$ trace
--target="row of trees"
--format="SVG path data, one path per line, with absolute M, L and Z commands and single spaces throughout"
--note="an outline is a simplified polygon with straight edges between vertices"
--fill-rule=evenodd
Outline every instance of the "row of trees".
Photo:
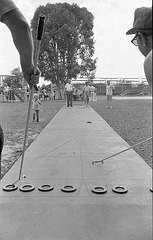
M 61 3 L 51 4 L 49 3 L 44 6 L 39 6 L 36 10 L 33 18 L 31 21 L 32 34 L 35 43 L 36 39 L 37 26 L 39 15 L 45 15 L 45 21 L 43 37 L 41 43 L 38 66 L 44 79 L 55 83 L 60 93 L 59 86 L 64 83 L 69 79 L 80 77 L 87 76 L 88 79 L 92 79 L 95 77 L 96 65 L 97 59 L 93 59 L 94 51 L 95 51 L 94 47 L 95 41 L 94 43 L 93 24 L 94 16 L 85 7 L 81 8 L 76 4 Z M 17 87 L 21 87 L 26 84 L 23 80 L 23 76 L 19 69 L 15 69 L 10 73 L 16 76 L 14 77 L 6 77 L 5 82 L 9 86 L 13 83 Z

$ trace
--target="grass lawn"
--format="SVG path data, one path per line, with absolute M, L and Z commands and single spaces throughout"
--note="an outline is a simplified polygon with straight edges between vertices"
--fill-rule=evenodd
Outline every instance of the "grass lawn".
M 148 138 L 152 135 L 152 107 L 151 105 L 152 101 L 148 99 L 127 99 L 127 100 L 120 98 L 119 100 L 114 97 L 113 100 L 113 109 L 106 109 L 106 97 L 98 97 L 98 102 L 91 102 L 90 105 L 97 113 L 105 119 L 108 123 L 123 139 L 127 141 L 129 145 L 133 145 Z M 0 122 L 2 126 L 5 136 L 5 143 L 3 152 L 2 157 L 2 175 L 3 177 L 17 159 L 21 156 L 22 152 L 24 136 L 25 127 L 27 116 L 28 102 L 13 102 L 11 103 L 0 103 Z M 32 123 L 32 114 L 30 119 L 28 135 L 27 140 L 27 148 L 31 143 L 38 135 L 48 123 L 65 104 L 65 101 L 42 101 L 40 113 L 40 123 Z M 152 157 L 151 159 L 152 152 L 151 145 L 152 141 L 148 141 L 148 142 L 140 145 L 134 149 L 147 163 L 148 165 L 152 166 Z M 73 103 L 76 105 L 83 105 L 84 102 L 78 101 Z
M 4 133 L 4 142 L 5 140 L 4 147 L 2 157 L 2 176 L 6 175 L 5 174 L 19 157 L 22 155 L 23 143 L 24 139 L 25 129 L 27 119 L 27 115 L 29 102 L 15 102 L 9 103 L 5 102 L 7 103 L 0 103 L 0 123 L 3 129 Z M 27 146 L 25 147 L 28 147 L 43 129 L 56 114 L 61 108 L 65 103 L 64 101 L 42 101 L 41 104 L 40 117 L 40 121 L 39 123 L 35 122 L 33 124 L 32 119 L 32 110 L 31 113 L 29 124 L 27 140 Z
M 106 97 L 99 97 L 98 101 L 90 103 L 90 105 L 123 139 L 131 146 L 148 138 L 152 136 L 152 99 L 147 99 L 127 98 L 129 99 L 123 98 L 113 98 L 113 109 L 106 109 Z M 148 165 L 152 167 L 152 140 L 151 140 L 134 148 L 135 151 L 145 160 Z

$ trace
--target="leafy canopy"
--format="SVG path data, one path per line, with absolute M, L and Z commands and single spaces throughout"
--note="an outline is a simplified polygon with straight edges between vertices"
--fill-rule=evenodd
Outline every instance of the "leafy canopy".
M 94 49 L 94 45 L 93 22 L 94 18 L 92 14 L 85 8 L 81 8 L 76 4 L 61 3 L 51 4 L 49 3 L 45 6 L 39 6 L 36 10 L 33 18 L 31 22 L 32 31 L 34 39 L 36 39 L 36 32 L 38 19 L 41 14 L 45 15 L 45 21 L 44 32 L 41 44 L 41 48 L 39 56 L 39 67 L 45 80 L 50 80 L 58 85 L 63 82 L 70 78 L 76 78 L 78 75 L 83 76 L 85 75 L 92 78 L 94 75 L 96 68 L 96 59 L 93 59 Z

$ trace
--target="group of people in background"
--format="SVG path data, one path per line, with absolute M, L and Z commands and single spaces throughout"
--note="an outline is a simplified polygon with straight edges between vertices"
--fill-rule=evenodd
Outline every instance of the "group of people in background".
M 85 107 L 87 107 L 89 103 L 89 101 L 97 101 L 96 90 L 96 88 L 91 84 L 87 81 L 84 86 L 83 89 L 83 95 Z M 32 101 L 33 105 L 33 122 L 39 122 L 39 118 L 40 106 L 41 104 L 39 92 L 38 91 L 34 93 Z M 67 107 L 73 107 L 73 95 L 74 87 L 70 79 L 69 79 L 67 84 L 65 86 L 66 99 L 66 103 Z M 107 104 L 107 108 L 112 108 L 112 104 L 113 86 L 110 82 L 111 81 L 107 80 L 106 89 Z
M 92 84 L 87 81 L 83 87 L 82 94 L 81 94 L 83 97 L 86 108 L 88 105 L 89 101 L 97 101 L 96 90 L 96 89 Z M 73 97 L 75 101 L 76 99 L 77 101 L 77 91 L 79 91 L 75 88 L 70 79 L 69 79 L 66 85 L 65 86 L 66 103 L 67 108 L 68 107 L 70 107 L 68 106 L 73 107 Z
M 97 90 L 95 86 L 92 86 L 94 85 L 87 81 L 86 80 L 84 87 L 83 85 L 83 89 L 82 96 L 83 94 L 84 104 L 86 108 L 90 102 L 97 101 L 97 93 L 96 95 Z M 65 85 L 66 101 L 66 106 L 69 107 L 69 106 L 72 107 L 73 105 L 73 96 L 74 90 L 76 91 L 76 89 L 73 85 L 70 79 L 69 79 L 67 84 Z M 106 90 L 107 108 L 113 109 L 112 108 L 112 102 L 113 90 L 114 88 L 110 81 L 111 80 L 107 80 L 106 86 Z M 76 92 L 75 91 L 75 93 L 76 96 Z
M 84 88 L 83 86 L 83 91 L 84 101 L 85 107 L 87 107 L 89 103 L 89 102 L 96 101 L 97 101 L 96 90 L 96 89 L 93 85 L 88 82 L 86 82 Z

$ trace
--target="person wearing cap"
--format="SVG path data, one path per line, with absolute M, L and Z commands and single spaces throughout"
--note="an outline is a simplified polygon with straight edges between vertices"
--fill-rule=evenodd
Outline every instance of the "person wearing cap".
M 10 31 L 12 36 L 13 41 L 16 48 L 19 53 L 20 58 L 20 62 L 23 74 L 23 75 L 25 79 L 31 88 L 33 84 L 34 85 L 39 83 L 39 76 L 40 74 L 38 69 L 36 70 L 36 74 L 34 74 L 34 70 L 33 53 L 34 52 L 32 36 L 31 33 L 30 28 L 25 18 L 17 7 L 12 0 L 0 0 L 0 21 L 6 25 Z M 4 135 L 1 126 L 0 127 L 0 159 L 1 161 L 1 156 L 4 140 Z
M 134 17 L 133 28 L 126 32 L 127 35 L 134 34 L 135 34 L 135 36 L 132 40 L 131 42 L 136 46 L 138 47 L 141 53 L 145 56 L 144 67 L 144 71 L 149 85 L 152 86 L 152 7 L 140 7 L 142 8 L 137 8 L 134 13 Z

